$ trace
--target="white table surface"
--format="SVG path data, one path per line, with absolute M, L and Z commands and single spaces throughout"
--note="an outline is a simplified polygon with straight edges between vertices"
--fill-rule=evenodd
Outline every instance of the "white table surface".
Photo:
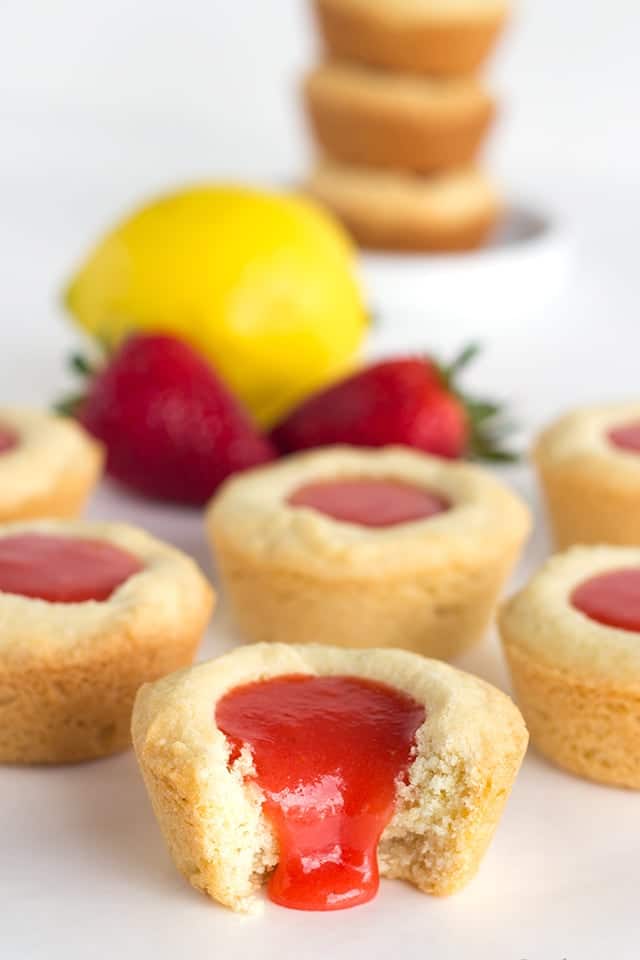
M 267 903 L 262 918 L 241 919 L 191 890 L 175 872 L 154 821 L 132 753 L 76 767 L 0 770 L 0 957 L 4 960 L 72 960 L 135 956 L 140 960 L 194 956 L 283 958 L 431 957 L 435 960 L 601 960 L 604 950 L 617 960 L 637 957 L 640 801 L 636 794 L 585 783 L 551 767 L 531 749 L 480 874 L 463 893 L 446 900 L 431 899 L 398 882 L 383 882 L 376 901 L 351 911 L 321 915 L 287 911 Z M 510 397 L 528 431 L 551 414 L 575 402 L 636 394 L 640 330 L 637 317 L 640 284 L 633 217 L 620 219 L 620 203 L 633 213 L 639 195 L 595 181 L 578 185 L 568 180 L 535 185 L 569 217 L 577 243 L 574 267 L 566 289 L 543 309 L 530 310 L 527 289 L 514 291 L 513 323 L 494 325 L 480 303 L 445 321 L 421 303 L 415 317 L 385 316 L 373 335 L 372 352 L 435 344 L 451 349 L 468 336 L 482 336 L 488 346 L 474 377 L 480 388 Z M 48 402 L 62 387 L 62 357 L 74 337 L 53 306 L 53 292 L 85 241 L 93 193 L 105 204 L 118 189 L 106 180 L 99 189 L 74 181 L 53 195 L 44 183 L 29 182 L 29 219 L 24 216 L 26 191 L 20 182 L 9 192 L 0 229 L 0 258 L 5 266 L 0 292 L 0 402 Z M 90 516 L 126 519 L 146 527 L 192 553 L 210 571 L 199 514 L 146 505 L 105 485 L 92 504 Z M 507 681 L 494 637 L 463 661 L 463 665 L 507 689 Z M 219 611 L 200 653 L 204 658 L 230 645 L 223 612 Z M 547 549 L 546 535 L 540 526 L 517 574 L 518 581 L 541 560 Z M 534 486 L 525 466 L 506 475 L 532 501 Z

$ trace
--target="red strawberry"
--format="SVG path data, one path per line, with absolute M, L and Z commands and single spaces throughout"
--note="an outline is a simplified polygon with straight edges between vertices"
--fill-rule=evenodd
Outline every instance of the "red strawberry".
M 261 436 L 245 411 L 207 363 L 184 342 L 165 335 L 136 335 L 127 340 L 100 371 L 92 376 L 86 395 L 74 403 L 74 413 L 89 431 L 106 445 L 107 453 L 107 471 L 118 481 L 149 497 L 192 504 L 203 504 L 226 477 L 233 473 L 273 459 L 275 452 L 269 440 Z M 93 372 L 81 359 L 75 358 L 75 367 L 84 373 Z
M 512 455 L 496 447 L 499 408 L 493 403 L 476 401 L 462 395 L 454 386 L 455 375 L 477 354 L 477 347 L 473 346 L 464 350 L 448 368 L 441 367 L 431 358 L 403 357 L 376 363 L 334 385 L 311 396 L 276 426 L 272 433 L 274 443 L 282 453 L 339 443 L 376 447 L 391 444 L 402 444 L 448 458 L 471 456 L 502 460 L 513 459 Z

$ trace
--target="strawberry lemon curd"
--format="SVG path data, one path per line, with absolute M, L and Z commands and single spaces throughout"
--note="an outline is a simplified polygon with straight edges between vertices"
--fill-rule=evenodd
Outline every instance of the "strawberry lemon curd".
M 426 489 L 403 482 L 385 479 L 365 478 L 339 479 L 309 483 L 296 490 L 288 499 L 289 505 L 312 508 L 338 521 L 372 527 L 384 527 L 426 519 L 448 510 L 450 505 L 445 498 Z
M 224 696 L 216 707 L 216 723 L 231 743 L 233 760 L 245 746 L 252 754 L 257 782 L 264 795 L 264 811 L 276 833 L 281 860 L 269 880 L 268 892 L 272 901 L 287 907 L 304 910 L 336 910 L 364 903 L 374 896 L 378 887 L 377 843 L 393 814 L 397 781 L 405 779 L 414 751 L 415 734 L 426 718 L 424 707 L 402 692 L 379 682 L 348 676 L 286 675 L 237 687 Z
M 9 429 L 0 425 L 0 454 L 9 451 L 17 445 L 18 439 L 15 433 Z
M 130 577 L 142 569 L 142 564 L 134 555 L 105 541 L 42 534 L 27 533 L 0 537 L 0 592 L 11 593 L 55 603 L 72 603 L 107 600 L 116 589 Z
M 590 578 L 578 586 L 571 595 L 571 605 L 591 619 L 608 626 L 630 631 L 640 632 L 640 567 L 617 570 Z
M 616 447 L 633 452 L 640 453 L 640 419 L 633 422 L 621 425 L 608 431 L 607 435 L 610 442 Z

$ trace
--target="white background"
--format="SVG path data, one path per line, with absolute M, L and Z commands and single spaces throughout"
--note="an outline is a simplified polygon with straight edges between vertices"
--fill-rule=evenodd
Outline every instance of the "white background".
M 268 907 L 263 920 L 242 921 L 190 891 L 176 875 L 160 842 L 131 755 L 73 769 L 0 771 L 0 956 L 2 960 L 205 955 L 224 957 L 430 957 L 434 960 L 594 960 L 635 958 L 640 847 L 637 795 L 586 784 L 551 768 L 530 752 L 495 842 L 476 881 L 456 898 L 435 902 L 400 884 L 385 884 L 374 904 L 338 915 L 306 915 Z M 73 338 L 55 300 L 62 281 L 102 227 L 146 193 L 187 179 L 220 176 L 278 181 L 299 175 L 309 157 L 295 95 L 296 78 L 315 50 L 303 0 L 210 0 L 203 2 L 40 0 L 3 0 L 0 4 L 0 403 L 49 402 L 63 384 L 63 357 Z M 475 378 L 480 387 L 511 397 L 526 430 L 573 403 L 638 394 L 640 277 L 637 248 L 640 189 L 638 117 L 640 6 L 635 0 L 523 0 L 492 70 L 491 81 L 504 100 L 503 117 L 489 150 L 490 163 L 512 195 L 550 208 L 570 226 L 576 255 L 564 289 L 539 305 L 544 273 L 510 288 L 504 275 L 512 310 L 498 320 L 482 299 L 445 318 L 420 299 L 414 320 L 387 311 L 371 349 L 436 346 L 452 349 L 469 334 L 488 344 Z M 147 507 L 105 488 L 92 514 L 130 519 L 163 534 L 208 563 L 199 516 Z M 504 687 L 506 678 L 493 640 L 465 663 Z M 540 529 L 517 577 L 521 580 L 547 549 Z M 203 650 L 211 654 L 228 643 L 219 619 Z M 530 499 L 535 493 L 524 467 L 509 476 Z

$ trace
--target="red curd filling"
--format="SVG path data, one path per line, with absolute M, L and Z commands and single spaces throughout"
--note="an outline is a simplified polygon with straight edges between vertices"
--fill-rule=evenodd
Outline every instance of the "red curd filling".
M 590 618 L 602 624 L 630 631 L 640 632 L 640 568 L 630 568 L 613 571 L 593 577 L 579 585 L 571 594 L 571 602 L 574 607 Z
M 245 744 L 251 750 L 258 783 L 265 797 L 263 809 L 278 836 L 279 862 L 268 883 L 269 898 L 283 906 L 304 910 L 337 910 L 370 901 L 378 889 L 377 841 L 393 814 L 397 780 L 405 778 L 412 758 L 416 732 L 425 719 L 425 709 L 409 696 L 387 685 L 357 677 L 287 675 L 234 688 L 216 706 L 216 723 L 230 741 L 233 760 Z
M 426 489 L 395 480 L 368 478 L 354 478 L 312 482 L 297 489 L 287 500 L 290 505 L 310 507 L 339 521 L 373 527 L 383 527 L 426 519 L 449 509 L 450 505 L 445 498 Z
M 115 590 L 131 576 L 142 569 L 142 564 L 135 556 L 107 542 L 45 534 L 27 533 L 0 538 L 0 591 L 58 603 L 74 603 L 92 600 L 101 601 L 108 599 Z
M 17 446 L 18 438 L 14 431 L 0 425 L 0 454 L 8 451 Z
M 640 419 L 633 422 L 618 426 L 608 431 L 607 435 L 610 442 L 617 447 L 634 452 L 640 453 Z

